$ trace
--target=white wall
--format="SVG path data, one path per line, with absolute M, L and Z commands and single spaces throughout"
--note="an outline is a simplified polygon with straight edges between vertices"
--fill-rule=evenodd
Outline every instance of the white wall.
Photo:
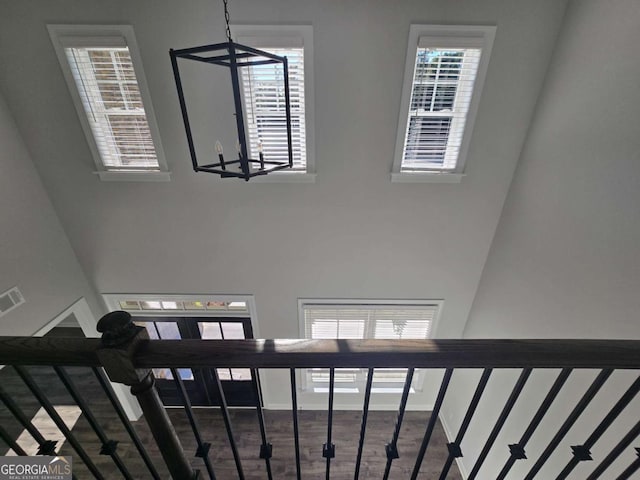
M 637 46 L 640 41 L 640 5 L 634 0 L 617 0 L 612 2 L 593 1 L 577 2 L 570 9 L 537 112 L 491 249 L 465 333 L 473 337 L 499 336 L 503 337 L 640 338 L 640 294 L 640 143 L 638 136 L 640 93 L 636 80 L 640 74 Z
M 637 48 L 640 43 L 640 5 L 636 0 L 596 1 L 571 2 L 530 131 L 479 286 L 465 332 L 468 338 L 640 338 L 640 143 L 638 135 L 640 63 Z M 513 378 L 490 382 L 491 391 L 463 445 L 463 463 L 470 467 L 514 382 Z M 539 478 L 555 478 L 553 469 L 569 458 L 568 446 L 582 443 L 593 426 L 629 384 L 630 377 L 615 382 L 594 400 L 602 407 L 585 412 L 584 421 L 570 432 L 570 438 L 551 460 L 549 470 L 543 470 Z M 529 461 L 519 463 L 520 473 L 530 466 L 589 383 L 585 380 L 569 384 L 550 412 L 552 420 L 541 426 L 541 435 L 534 437 L 528 451 Z M 520 404 L 529 408 L 528 414 L 522 407 L 497 448 L 492 460 L 501 466 L 506 458 L 506 444 L 516 442 L 545 391 L 542 383 L 533 382 Z M 573 478 L 583 478 L 640 416 L 640 399 L 636 399 L 624 418 L 615 425 L 611 434 L 594 449 L 594 460 Z M 474 387 L 470 381 L 456 382 L 444 418 L 457 429 Z M 635 451 L 627 451 L 622 461 L 603 478 L 616 478 L 616 472 L 633 460 Z
M 105 312 L 88 282 L 41 181 L 5 101 L 0 94 L 0 226 L 0 293 L 17 284 L 27 302 L 0 318 L 0 335 L 17 336 L 43 335 L 59 320 L 74 314 L 82 316 L 74 318 L 87 336 L 99 336 L 94 323 Z M 114 389 L 130 419 L 138 419 L 141 412 L 136 400 L 128 393 L 128 388 L 122 385 L 113 384 Z
M 0 293 L 17 284 L 27 302 L 0 318 L 0 335 L 29 335 L 33 334 L 81 297 L 86 297 L 96 312 L 100 314 L 93 294 L 30 157 L 3 97 L 0 98 Z
M 5 89 L 39 170 L 85 271 L 100 292 L 255 294 L 261 334 L 267 338 L 298 337 L 297 298 L 412 298 L 445 299 L 439 337 L 459 337 L 462 333 L 564 11 L 565 1 L 438 0 L 393 2 L 360 0 L 345 2 L 279 0 L 235 2 L 230 6 L 233 23 L 304 23 L 314 25 L 317 183 L 308 185 L 252 184 L 192 172 L 167 50 L 225 39 L 220 4 L 212 1 L 151 1 L 73 2 L 69 0 L 18 2 L 0 0 L 0 63 L 7 66 L 0 75 L 0 87 Z M 460 185 L 391 184 L 390 175 L 410 23 L 495 24 L 498 30 L 467 162 L 467 175 Z M 132 23 L 138 41 L 172 177 L 168 184 L 103 183 L 91 172 L 95 168 L 45 27 L 47 23 Z M 266 397 L 274 403 L 288 402 L 287 390 L 278 383 L 266 381 Z M 200 92 L 202 103 L 210 100 L 218 88 L 207 84 Z M 216 114 L 210 124 L 214 135 L 217 118 Z M 48 88 L 40 88 L 43 77 Z

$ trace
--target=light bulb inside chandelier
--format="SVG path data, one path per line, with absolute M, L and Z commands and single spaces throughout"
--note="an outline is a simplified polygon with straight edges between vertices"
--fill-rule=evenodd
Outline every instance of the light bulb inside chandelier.
M 227 1 L 223 0 L 226 26 L 227 42 L 175 50 L 171 48 L 170 55 L 193 168 L 197 172 L 205 172 L 217 174 L 225 178 L 240 178 L 247 181 L 254 177 L 265 175 L 274 171 L 293 168 L 293 153 L 291 119 L 291 110 L 287 58 L 248 46 L 232 42 Z M 201 156 L 198 152 L 193 137 L 190 119 L 181 78 L 178 59 L 206 63 L 213 67 L 221 66 L 229 69 L 233 93 L 234 113 L 237 135 L 237 158 L 225 158 L 221 142 L 217 139 L 214 149 L 217 156 L 217 162 L 211 151 Z M 250 151 L 247 140 L 247 131 L 241 93 L 240 78 L 242 72 L 257 66 L 270 64 L 282 66 L 282 87 L 286 124 L 282 127 L 286 129 L 288 161 L 269 159 L 268 152 L 264 152 L 262 142 L 258 141 L 257 150 L 259 158 L 251 158 Z

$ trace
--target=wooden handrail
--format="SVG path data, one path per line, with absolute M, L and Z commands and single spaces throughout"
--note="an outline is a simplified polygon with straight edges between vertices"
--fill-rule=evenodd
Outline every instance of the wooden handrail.
M 529 373 L 534 368 L 563 369 L 528 427 L 535 429 L 574 368 L 600 369 L 601 386 L 614 369 L 640 369 L 640 340 L 479 340 L 243 340 L 150 340 L 145 329 L 135 325 L 127 312 L 117 311 L 103 316 L 97 326 L 101 339 L 46 337 L 0 337 L 0 364 L 13 365 L 27 383 L 28 377 L 23 365 L 79 366 L 103 367 L 111 381 L 130 386 L 131 393 L 137 398 L 153 437 L 172 477 L 177 479 L 198 480 L 201 476 L 188 457 L 156 389 L 152 368 L 212 368 L 214 378 L 218 379 L 216 368 L 286 368 L 291 370 L 292 391 L 295 392 L 295 368 L 410 368 L 404 388 L 395 433 L 391 444 L 394 448 L 408 396 L 413 368 L 446 368 L 432 417 L 436 419 L 454 368 L 483 368 L 484 372 L 455 441 L 447 445 L 450 453 L 442 473 L 446 475 L 460 448 L 460 443 L 493 368 L 520 368 Z M 419 471 L 435 421 L 429 423 L 414 470 L 414 476 Z M 331 433 L 334 370 L 331 370 L 327 445 L 332 448 Z M 397 452 L 387 449 L 386 477 Z M 512 454 L 502 471 L 506 474 L 519 457 Z M 224 418 L 228 415 L 221 384 L 218 380 Z M 231 425 L 225 420 L 231 444 L 235 445 Z M 624 396 L 630 399 L 638 392 L 633 385 Z M 262 448 L 270 447 L 263 431 Z M 328 475 L 332 454 L 326 456 Z M 542 465 L 546 459 L 543 454 L 535 465 Z M 238 473 L 241 477 L 241 463 L 237 460 Z M 369 375 L 368 392 L 374 375 Z M 269 457 L 264 457 L 269 471 Z
M 384 368 L 396 367 L 439 368 L 597 368 L 640 369 L 640 340 L 393 340 L 278 340 L 141 340 L 132 357 L 132 363 L 137 368 L 184 367 L 285 368 L 367 367 Z M 65 338 L 0 337 L 0 364 L 38 365 L 93 366 L 101 365 L 95 351 L 100 347 L 100 339 Z
M 97 338 L 90 338 L 38 337 L 14 337 L 0 336 L 0 365 L 40 365 L 63 366 L 93 366 L 97 367 L 101 365 L 96 353 L 101 344 L 101 340 Z

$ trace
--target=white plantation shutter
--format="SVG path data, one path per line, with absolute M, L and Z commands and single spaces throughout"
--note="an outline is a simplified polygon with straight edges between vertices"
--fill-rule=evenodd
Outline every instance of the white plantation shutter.
M 320 305 L 306 304 L 304 308 L 305 334 L 307 338 L 318 339 L 363 339 L 367 338 L 384 339 L 425 339 L 429 338 L 437 309 L 437 305 Z
M 456 169 L 462 145 L 465 125 L 470 106 L 482 51 L 480 48 L 439 48 L 419 46 L 416 55 L 409 110 L 401 166 L 401 171 L 452 171 Z
M 305 337 L 315 339 L 363 339 L 367 338 L 384 339 L 429 339 L 438 309 L 438 305 L 351 305 L 305 304 L 303 308 L 304 314 Z M 374 384 L 397 385 L 401 387 L 406 377 L 407 369 L 376 369 L 374 373 Z M 335 384 L 354 384 L 367 373 L 360 369 L 335 369 Z M 324 383 L 329 381 L 329 369 L 310 369 L 310 381 Z
M 285 99 L 283 77 L 284 73 L 282 64 L 270 64 L 241 68 L 242 90 L 247 118 L 247 126 L 250 155 L 252 159 L 258 159 L 258 145 L 262 143 L 264 158 L 268 160 L 288 162 Z M 250 45 L 280 56 L 286 56 L 288 61 L 293 157 L 294 170 L 305 171 L 307 165 L 306 150 L 305 96 L 304 47 L 264 48 L 257 44 Z
M 66 47 L 64 50 L 103 164 L 107 170 L 159 170 L 159 164 L 142 100 L 141 94 L 128 47 L 124 46 L 110 47 L 101 46 L 97 47 Z
M 334 339 L 338 338 L 353 339 L 364 339 L 368 321 L 367 316 L 367 311 L 355 308 L 339 308 L 328 306 L 325 308 L 322 306 L 305 306 L 305 326 L 307 338 L 318 339 Z

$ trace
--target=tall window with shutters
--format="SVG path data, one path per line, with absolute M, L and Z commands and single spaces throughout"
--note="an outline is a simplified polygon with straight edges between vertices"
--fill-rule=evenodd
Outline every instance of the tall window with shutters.
M 97 164 L 99 173 L 108 172 L 112 174 L 155 174 L 166 172 L 155 121 L 152 117 L 151 106 L 141 66 L 135 59 L 139 57 L 131 28 L 124 26 L 48 26 L 82 124 Z M 106 177 L 102 179 L 117 179 L 117 176 Z
M 101 160 L 107 169 L 158 169 L 159 166 L 139 88 L 128 47 L 65 48 L 66 53 L 90 124 L 100 152 Z
M 293 173 L 311 173 L 314 171 L 313 158 L 313 93 L 311 84 L 312 80 L 312 31 L 310 26 L 237 26 L 232 29 L 239 43 L 262 49 L 278 55 L 287 57 L 288 63 L 293 154 Z M 253 158 L 257 158 L 261 148 L 266 159 L 280 161 L 288 161 L 285 101 L 283 82 L 283 68 L 281 64 L 253 66 L 241 69 L 242 93 L 244 102 L 250 154 Z M 283 172 L 273 172 L 280 175 L 292 172 L 288 170 Z
M 465 27 L 419 26 L 414 24 L 411 28 L 405 82 L 394 165 L 394 173 L 400 176 L 439 174 L 461 174 L 463 171 L 473 123 L 495 29 L 491 27 Z
M 299 300 L 304 338 L 320 339 L 427 339 L 432 336 L 440 309 L 441 302 L 437 301 L 399 303 L 387 301 L 359 303 L 358 302 L 305 300 Z M 397 393 L 402 391 L 406 376 L 407 370 L 387 368 L 374 370 L 372 393 Z M 335 371 L 335 393 L 356 393 L 362 390 L 366 382 L 367 370 L 343 368 Z M 304 386 L 307 390 L 320 393 L 328 391 L 329 369 L 308 369 L 303 380 Z M 414 377 L 412 391 L 422 388 L 422 376 L 419 370 Z

